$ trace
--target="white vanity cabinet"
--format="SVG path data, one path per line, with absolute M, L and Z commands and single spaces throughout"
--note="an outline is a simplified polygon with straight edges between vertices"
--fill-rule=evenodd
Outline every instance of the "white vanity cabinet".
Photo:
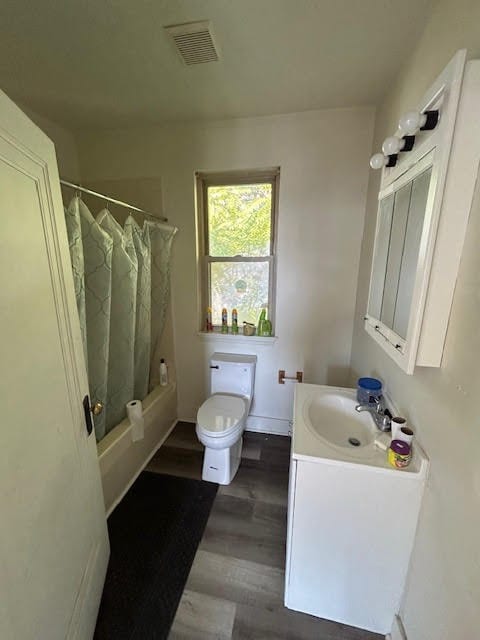
M 465 62 L 465 51 L 459 51 L 418 104 L 418 111 L 438 112 L 438 123 L 433 130 L 416 133 L 413 150 L 399 153 L 395 167 L 384 168 L 380 188 L 375 241 L 368 304 L 365 317 L 365 329 L 405 372 L 413 373 L 415 366 L 440 367 L 462 250 L 476 183 L 480 158 L 480 120 L 477 113 L 480 100 L 480 61 Z
M 398 610 L 407 572 L 415 532 L 422 493 L 416 476 L 401 477 L 401 471 L 377 470 L 353 464 L 348 465 L 327 461 L 292 460 L 290 469 L 289 510 L 285 596 L 285 607 L 384 634 L 390 631 L 394 617 Z
M 289 484 L 285 606 L 291 609 L 383 634 L 390 632 L 394 618 L 398 612 L 407 574 L 428 467 L 427 458 L 418 444 L 414 445 L 414 457 L 408 468 L 400 470 L 388 465 L 385 451 L 379 449 L 358 431 L 360 416 L 369 417 L 355 412 L 355 390 L 304 384 L 296 386 Z M 353 434 L 364 440 L 362 446 L 353 447 L 332 436 L 332 425 L 335 430 Z

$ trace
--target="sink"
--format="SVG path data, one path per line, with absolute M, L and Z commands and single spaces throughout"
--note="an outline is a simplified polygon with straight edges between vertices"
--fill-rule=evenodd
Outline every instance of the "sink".
M 373 444 L 377 430 L 371 415 L 367 412 L 358 413 L 355 409 L 357 403 L 355 391 L 348 389 L 339 389 L 326 387 L 320 392 L 310 397 L 309 401 L 304 404 L 304 416 L 307 427 L 316 435 L 325 439 L 329 444 L 350 449 L 357 449 Z
M 293 458 L 299 460 L 308 460 L 312 462 L 329 460 L 336 463 L 360 464 L 383 469 L 389 472 L 398 472 L 388 464 L 385 450 L 375 444 L 380 441 L 384 447 L 390 444 L 390 433 L 383 433 L 378 429 L 370 412 L 357 412 L 355 408 L 357 404 L 356 389 L 302 383 L 295 386 L 295 392 L 292 449 Z M 417 441 L 415 443 L 412 462 L 403 472 L 404 477 L 422 472 L 427 460 Z M 388 404 L 392 411 L 396 411 L 394 404 L 388 398 Z

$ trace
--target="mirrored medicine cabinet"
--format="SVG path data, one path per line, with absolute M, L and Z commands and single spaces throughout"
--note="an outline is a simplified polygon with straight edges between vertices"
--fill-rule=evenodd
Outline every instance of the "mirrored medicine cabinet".
M 376 230 L 368 302 L 365 318 L 365 329 L 371 336 L 405 372 L 412 374 L 417 366 L 439 367 L 441 363 L 455 286 L 480 158 L 480 120 L 475 113 L 480 102 L 480 61 L 465 62 L 465 50 L 458 52 L 417 106 L 421 111 L 438 110 L 439 123 L 432 131 L 417 131 L 413 150 L 399 154 L 397 165 L 383 169 L 378 201 Z
M 416 273 L 418 263 L 423 226 L 427 215 L 427 203 L 432 174 L 432 165 L 413 169 L 413 175 L 407 175 L 405 183 L 396 190 L 383 196 L 379 202 L 377 240 L 372 272 L 371 291 L 368 308 L 368 316 L 379 318 L 383 325 L 397 335 L 402 343 L 406 339 Z

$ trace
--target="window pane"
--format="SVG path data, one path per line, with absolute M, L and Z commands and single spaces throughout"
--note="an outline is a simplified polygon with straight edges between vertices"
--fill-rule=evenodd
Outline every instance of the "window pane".
M 228 311 L 228 321 L 231 325 L 231 312 L 233 308 L 237 308 L 239 326 L 245 321 L 256 324 L 262 307 L 268 304 L 269 262 L 261 262 L 236 263 L 228 262 L 212 262 L 210 266 L 212 320 L 214 325 L 221 325 L 221 307 L 226 307 Z
M 208 223 L 209 255 L 216 257 L 248 256 L 253 257 L 270 255 L 272 184 L 210 186 L 207 191 L 208 203 Z

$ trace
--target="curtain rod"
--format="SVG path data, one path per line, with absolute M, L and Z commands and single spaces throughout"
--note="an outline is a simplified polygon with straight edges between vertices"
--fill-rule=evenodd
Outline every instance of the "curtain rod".
M 153 219 L 158 222 L 168 222 L 168 218 L 156 216 L 140 208 L 124 202 L 94 191 L 73 183 L 60 179 L 60 183 L 64 186 L 71 188 L 90 195 L 129 209 L 133 213 L 141 213 L 146 216 Z M 176 227 L 171 227 L 177 231 Z

